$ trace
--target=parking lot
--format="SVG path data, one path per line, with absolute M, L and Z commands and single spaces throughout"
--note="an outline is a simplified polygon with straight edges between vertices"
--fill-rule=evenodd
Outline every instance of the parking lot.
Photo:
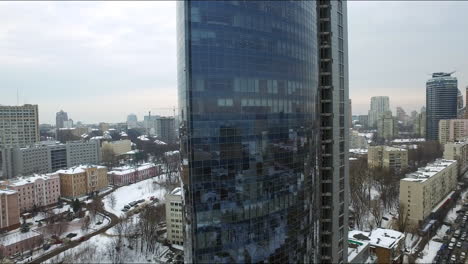
M 452 225 L 447 231 L 443 239 L 443 243 L 436 256 L 434 260 L 435 263 L 463 263 L 468 264 L 468 202 L 465 202 L 461 209 L 457 211 L 457 217 Z

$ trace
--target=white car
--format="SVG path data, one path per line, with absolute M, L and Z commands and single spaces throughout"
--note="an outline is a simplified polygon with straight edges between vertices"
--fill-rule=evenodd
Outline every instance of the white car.
M 461 252 L 460 257 L 461 260 L 464 260 L 466 257 L 466 253 L 465 252 Z
M 454 262 L 456 261 L 456 256 L 454 255 L 451 256 L 451 261 Z
M 449 243 L 448 249 L 453 250 L 454 244 L 455 243 Z
M 462 245 L 460 241 L 458 242 L 457 242 L 456 246 L 459 248 L 461 248 Z
M 450 241 L 450 242 L 455 243 L 457 242 L 457 239 L 454 237 L 452 237 Z

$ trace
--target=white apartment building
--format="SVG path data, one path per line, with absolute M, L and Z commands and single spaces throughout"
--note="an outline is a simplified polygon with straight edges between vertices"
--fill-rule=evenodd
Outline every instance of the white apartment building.
M 420 168 L 415 172 L 407 174 L 406 177 L 400 180 L 400 198 L 399 196 L 400 206 L 406 209 L 408 227 L 417 228 L 430 214 L 437 204 L 441 201 L 451 192 L 456 189 L 458 172 L 457 161 L 453 160 L 438 159 L 434 162 L 427 165 L 426 167 Z
M 182 210 L 183 210 L 182 205 L 182 188 L 175 188 L 172 192 L 166 195 L 166 216 L 167 234 L 167 238 L 170 244 L 183 245 L 184 239 L 183 229 Z
M 454 141 L 461 140 L 468 136 L 468 119 L 447 119 L 445 120 L 440 120 L 439 123 L 439 142 L 443 147 L 447 142 L 451 141 Z
M 444 147 L 444 151 L 443 156 L 444 159 L 452 160 L 456 160 L 457 161 L 459 174 L 463 174 L 468 168 L 468 139 L 464 139 L 463 141 L 451 142 L 447 142 Z

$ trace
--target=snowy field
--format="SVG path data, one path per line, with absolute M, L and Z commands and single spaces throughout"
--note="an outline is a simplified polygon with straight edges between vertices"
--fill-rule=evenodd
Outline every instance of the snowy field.
M 104 233 L 97 235 L 82 243 L 76 247 L 61 253 L 45 262 L 50 264 L 54 263 L 115 263 L 115 250 L 116 232 L 114 227 Z M 117 263 L 154 263 L 163 258 L 161 256 L 169 250 L 167 246 L 160 245 L 159 249 L 156 254 L 142 254 L 136 250 L 127 247 L 128 243 L 125 240 L 124 246 L 121 250 L 121 259 Z
M 167 191 L 158 184 L 165 179 L 165 175 L 161 175 L 154 178 L 149 179 L 145 180 L 129 185 L 121 187 L 116 190 L 112 193 L 106 196 L 103 201 L 105 206 L 105 210 L 106 210 L 118 216 L 122 216 L 126 213 L 121 211 L 128 203 L 142 199 L 148 201 L 151 196 L 155 196 L 157 198 L 162 202 Z M 112 206 L 112 200 L 111 196 L 114 196 L 115 202 L 114 206 Z

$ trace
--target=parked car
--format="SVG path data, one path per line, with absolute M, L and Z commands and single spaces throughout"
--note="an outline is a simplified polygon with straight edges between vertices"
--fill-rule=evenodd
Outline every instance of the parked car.
M 124 208 L 120 211 L 124 212 L 128 212 L 129 210 L 125 208 Z
M 125 205 L 124 207 L 125 209 L 129 209 L 132 208 L 128 205 Z
M 460 257 L 461 260 L 465 260 L 466 256 L 466 253 L 465 252 L 461 252 Z
M 448 249 L 451 250 L 453 250 L 454 246 L 454 243 L 449 243 Z
M 68 238 L 72 238 L 78 235 L 75 233 L 70 233 L 65 236 Z
M 453 262 L 457 261 L 456 260 L 456 256 L 454 255 L 452 255 L 450 260 Z
M 461 248 L 462 245 L 460 241 L 458 242 L 457 242 L 456 246 L 459 248 Z

